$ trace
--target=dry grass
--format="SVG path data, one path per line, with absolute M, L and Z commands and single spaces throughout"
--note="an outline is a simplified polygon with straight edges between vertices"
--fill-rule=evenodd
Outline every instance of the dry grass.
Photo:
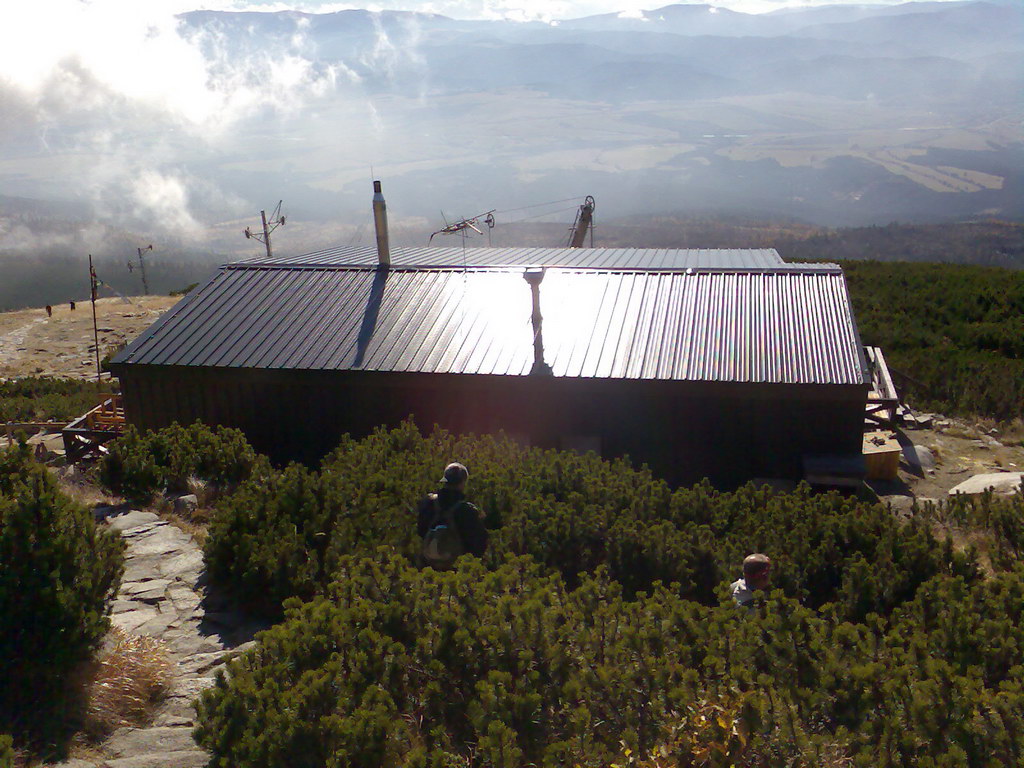
M 998 557 L 1000 546 L 997 536 L 989 529 L 967 522 L 958 522 L 950 512 L 950 502 L 941 501 L 937 504 L 929 502 L 918 508 L 918 516 L 928 524 L 934 536 L 940 540 L 950 539 L 955 550 L 961 552 L 973 549 L 982 573 L 988 578 L 994 576 L 997 571 L 993 563 L 994 558 Z
M 93 471 L 69 466 L 50 469 L 56 477 L 63 492 L 77 502 L 87 507 L 94 507 L 98 504 L 111 505 L 118 504 L 118 500 L 103 491 L 95 480 Z
M 159 517 L 193 538 L 201 548 L 205 543 L 208 535 L 209 511 L 200 507 L 191 513 L 175 511 L 172 500 L 162 499 L 151 508 Z
M 108 647 L 91 668 L 88 685 L 86 710 L 83 725 L 83 736 L 94 741 L 103 738 L 122 726 L 143 726 L 149 721 L 153 707 L 166 693 L 171 681 L 172 665 L 165 646 L 159 641 L 153 638 L 130 635 L 118 628 L 113 628 L 108 641 Z
M 175 509 L 174 501 L 165 497 L 161 498 L 153 507 L 153 511 L 162 518 L 189 535 L 193 537 L 200 546 L 204 545 L 207 537 L 207 531 L 212 512 L 212 507 L 220 496 L 220 490 L 196 477 L 191 477 L 188 481 L 186 492 L 196 496 L 198 505 L 196 509 L 189 511 L 179 511 Z

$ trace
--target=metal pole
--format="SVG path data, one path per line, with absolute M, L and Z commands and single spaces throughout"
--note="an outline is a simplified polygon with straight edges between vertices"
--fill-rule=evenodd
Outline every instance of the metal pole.
M 96 368 L 97 383 L 99 384 L 101 380 L 101 372 L 98 339 L 98 331 L 96 309 L 97 279 L 95 273 L 91 254 L 89 254 L 89 265 L 91 296 L 94 337 L 94 345 Z
M 263 227 L 264 239 L 268 260 L 272 260 L 272 255 L 271 242 L 266 215 L 264 210 L 261 210 L 261 215 Z
M 141 274 L 144 290 L 144 295 L 149 295 L 149 291 L 144 262 L 142 254 L 144 249 L 140 248 L 137 248 Z

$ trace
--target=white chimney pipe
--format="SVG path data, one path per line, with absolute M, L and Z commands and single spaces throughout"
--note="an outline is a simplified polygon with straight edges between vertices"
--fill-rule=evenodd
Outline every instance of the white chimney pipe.
M 380 181 L 375 179 L 374 184 L 373 208 L 379 264 L 383 267 L 389 267 L 391 262 L 390 257 L 386 203 L 382 194 Z
M 542 317 L 540 307 L 540 284 L 544 277 L 544 269 L 539 267 L 528 267 L 524 272 L 524 278 L 530 285 L 532 297 L 532 313 L 531 318 L 534 335 L 534 363 L 531 370 L 532 375 L 552 375 L 552 370 L 544 360 L 544 354 L 542 332 Z

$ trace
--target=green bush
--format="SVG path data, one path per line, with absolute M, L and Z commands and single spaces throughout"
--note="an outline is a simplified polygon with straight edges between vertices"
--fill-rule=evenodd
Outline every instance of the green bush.
M 89 511 L 63 495 L 46 469 L 32 463 L 28 447 L 22 444 L 0 452 L 0 651 L 0 730 L 18 734 L 41 732 L 61 724 L 55 722 L 63 702 L 69 673 L 91 653 L 106 631 L 108 602 L 118 587 L 123 565 L 123 544 L 115 533 L 98 529 Z
M 843 265 L 863 343 L 882 347 L 890 368 L 912 377 L 895 379 L 899 390 L 915 407 L 954 414 L 981 415 L 1003 420 L 1018 418 L 1024 410 L 1024 272 L 1003 269 L 945 264 L 888 263 L 851 261 Z
M 751 615 L 728 605 L 705 607 L 659 586 L 630 600 L 604 568 L 582 577 L 574 590 L 529 557 L 510 557 L 492 571 L 473 558 L 464 558 L 456 572 L 418 570 L 384 549 L 371 558 L 341 558 L 329 593 L 310 602 L 289 601 L 284 622 L 260 635 L 258 647 L 238 659 L 199 700 L 197 741 L 214 755 L 211 765 L 232 767 L 355 765 L 396 766 L 604 766 L 619 754 L 621 739 L 632 752 L 645 752 L 662 743 L 683 714 L 738 691 L 743 705 L 735 710 L 746 737 L 730 747 L 736 766 L 820 765 L 808 756 L 836 753 L 873 767 L 1017 765 L 1024 753 L 1024 567 L 971 585 L 963 577 L 936 576 L 888 619 L 874 616 L 861 625 L 831 620 L 777 591 Z M 701 765 L 692 754 L 679 756 L 678 765 Z
M 123 435 L 109 445 L 109 453 L 104 457 L 100 469 L 100 479 L 105 487 L 135 503 L 147 503 L 157 491 L 187 492 L 190 479 L 195 478 L 221 489 L 232 489 L 252 474 L 257 465 L 257 455 L 239 430 L 220 426 L 211 428 L 198 421 L 187 427 L 175 424 L 164 430 L 141 433 L 129 425 Z
M 0 734 L 0 768 L 14 768 L 14 755 L 12 743 L 12 738 L 8 735 Z
M 912 597 L 919 584 L 939 573 L 960 573 L 976 579 L 973 563 L 937 543 L 925 525 L 900 525 L 885 509 L 833 495 L 813 495 L 807 488 L 788 496 L 749 486 L 731 494 L 717 491 L 706 484 L 674 491 L 644 470 L 633 470 L 627 462 L 524 448 L 504 437 L 456 437 L 440 430 L 426 438 L 409 422 L 394 430 L 381 430 L 363 440 L 345 439 L 316 472 L 296 465 L 249 480 L 217 508 L 204 550 L 211 579 L 232 589 L 249 608 L 276 619 L 287 596 L 309 599 L 330 582 L 342 557 L 353 554 L 370 555 L 382 544 L 411 557 L 416 553 L 415 505 L 434 486 L 445 463 L 457 457 L 471 469 L 469 497 L 487 512 L 492 536 L 485 562 L 493 567 L 510 555 L 526 555 L 559 572 L 570 586 L 602 565 L 629 594 L 650 589 L 655 582 L 676 583 L 681 596 L 709 605 L 716 603 L 715 588 L 724 580 L 736 578 L 737 563 L 752 550 L 769 551 L 776 560 L 775 582 L 814 609 L 829 604 L 843 618 L 859 619 L 871 612 L 884 612 Z
M 64 378 L 26 377 L 0 382 L 0 422 L 70 421 L 91 409 L 114 392 L 114 385 L 108 382 L 98 383 Z
M 766 768 L 782 765 L 986 766 L 1018 764 L 1024 756 L 1024 567 L 1019 562 L 1019 499 L 959 500 L 903 525 L 884 508 L 832 494 L 776 494 L 751 487 L 724 494 L 705 484 L 674 491 L 643 470 L 597 458 L 524 448 L 502 437 L 423 436 L 411 423 L 358 440 L 345 439 L 316 472 L 296 465 L 245 481 L 216 511 L 204 552 L 211 578 L 261 612 L 282 619 L 201 698 L 196 739 L 213 754 L 212 765 L 249 767 L 281 765 L 482 766 L 731 765 Z M 454 573 L 413 568 L 415 504 L 452 458 L 470 466 L 470 497 L 488 513 L 492 542 L 484 559 L 464 557 Z M 984 579 L 971 553 L 959 554 L 929 531 L 939 515 L 990 531 L 1000 544 L 997 576 Z M 736 610 L 724 588 L 750 550 L 768 551 L 774 558 L 773 591 L 752 614 Z M 632 755 L 659 755 L 660 763 L 623 759 L 623 742 Z M 708 713 L 728 713 L 725 726 L 707 726 Z

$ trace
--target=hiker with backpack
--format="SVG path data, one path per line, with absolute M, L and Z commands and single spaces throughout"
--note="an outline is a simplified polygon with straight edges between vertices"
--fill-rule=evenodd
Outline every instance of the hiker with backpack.
M 464 497 L 469 474 L 465 466 L 459 463 L 451 463 L 445 469 L 438 492 L 429 494 L 421 501 L 418 510 L 417 530 L 422 539 L 421 554 L 421 563 L 438 570 L 449 570 L 459 556 L 466 553 L 479 557 L 483 555 L 487 542 L 487 533 L 479 509 Z

